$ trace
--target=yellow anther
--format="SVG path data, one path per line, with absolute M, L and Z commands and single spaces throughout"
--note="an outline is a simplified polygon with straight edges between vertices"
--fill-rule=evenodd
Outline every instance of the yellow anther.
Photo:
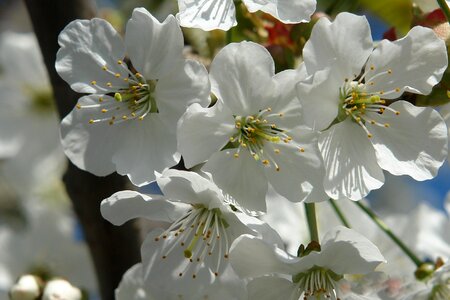
M 284 113 L 279 113 L 279 116 L 282 117 L 284 116 Z
M 142 117 L 141 115 L 138 119 L 141 121 L 144 119 L 143 115 Z
M 277 166 L 276 169 L 276 171 L 280 171 L 280 167 Z
M 234 158 L 239 158 L 239 154 L 238 153 L 234 153 L 233 157 L 234 155 Z
M 279 154 L 280 152 L 280 150 L 278 149 L 274 149 L 274 153 L 276 154 Z
M 136 115 L 136 113 L 132 112 L 131 115 L 133 117 L 137 116 Z
M 400 88 L 395 88 L 395 92 L 400 92 Z
M 111 119 L 109 122 L 109 125 L 113 125 L 114 123 L 113 119 L 112 121 Z
M 248 116 L 248 118 L 251 122 L 252 121 L 255 119 L 253 116 Z
M 400 115 L 400 112 L 398 111 L 395 112 L 396 115 Z
M 368 134 L 367 136 L 368 138 L 372 138 L 372 134 Z
M 99 97 L 98 101 L 100 102 L 100 103 L 104 101 L 103 97 Z
M 284 138 L 283 140 L 285 143 L 289 143 L 290 141 L 288 138 Z
M 109 88 L 110 86 L 111 88 L 112 84 L 111 82 L 107 82 L 106 84 Z
M 96 85 L 97 83 L 94 79 L 92 82 L 91 80 L 91 85 Z
M 369 82 L 368 84 L 371 86 L 375 85 L 374 84 L 374 82 Z
M 136 74 L 135 72 L 135 76 L 138 78 L 142 78 L 142 73 L 141 75 L 138 71 Z
M 102 70 L 107 71 L 108 69 L 106 65 L 105 64 L 102 68 Z
M 300 152 L 305 152 L 305 149 L 301 147 L 299 149 Z
M 101 112 L 103 113 L 105 113 L 109 110 L 105 109 L 102 109 Z
M 142 89 L 143 85 L 142 83 L 138 83 L 139 87 L 141 87 Z
M 118 60 L 117 63 L 120 65 L 123 63 L 122 60 Z
M 369 122 L 373 125 L 377 123 L 373 120 L 372 120 Z
M 241 123 L 240 122 L 236 122 L 235 125 L 235 127 L 239 129 L 240 127 L 241 129 Z
M 350 80 L 347 78 L 345 78 L 344 81 L 347 82 Z
M 234 137 L 230 137 L 229 140 L 231 142 L 232 142 L 236 139 Z
M 128 118 L 128 116 L 124 115 L 122 117 L 123 120 L 127 120 Z
M 118 78 L 122 75 L 120 73 L 116 73 L 115 76 L 117 78 Z
M 81 105 L 80 104 L 76 104 L 76 108 L 79 109 L 81 109 Z
M 385 123 L 384 126 L 385 127 L 387 128 L 391 126 L 390 125 L 389 123 Z
M 92 120 L 91 118 L 89 121 L 89 124 L 93 124 L 94 122 L 93 118 Z
M 382 90 L 378 93 L 381 95 L 385 94 L 384 93 L 384 91 Z
M 372 64 L 370 67 L 370 71 L 371 69 L 373 71 L 375 68 L 374 64 L 373 66 Z
M 268 112 L 271 112 L 272 110 L 271 106 L 270 108 L 269 106 L 267 109 Z
M 388 69 L 387 73 L 390 74 L 392 74 L 392 70 L 390 69 Z
M 122 79 L 126 82 L 128 82 L 129 78 L 128 80 L 128 77 L 126 77 Z
M 114 95 L 115 100 L 119 102 L 123 101 L 122 100 L 122 95 L 119 93 L 117 91 Z
M 268 164 L 269 166 L 269 162 L 266 158 L 265 160 L 262 160 L 262 163 L 267 166 Z
M 361 118 L 360 117 L 356 117 L 356 120 L 358 123 L 361 122 Z
M 241 142 L 241 146 L 245 148 L 247 147 L 247 144 L 243 142 Z

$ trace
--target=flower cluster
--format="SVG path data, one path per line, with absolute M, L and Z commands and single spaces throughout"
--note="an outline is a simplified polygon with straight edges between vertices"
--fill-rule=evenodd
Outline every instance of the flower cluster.
M 402 39 L 374 44 L 366 18 L 343 12 L 332 21 L 324 17 L 319 19 L 303 49 L 303 62 L 296 68 L 275 73 L 275 64 L 269 52 L 258 43 L 247 41 L 226 44 L 214 57 L 208 69 L 199 62 L 184 58 L 181 26 L 226 30 L 236 24 L 234 2 L 230 0 L 210 1 L 179 0 L 179 15 L 168 17 L 161 23 L 143 8 L 136 8 L 127 24 L 124 41 L 109 23 L 101 19 L 74 20 L 60 33 L 56 69 L 73 90 L 84 94 L 61 125 L 61 139 L 65 153 L 76 166 L 100 176 L 115 172 L 128 176 L 133 184 L 139 187 L 152 182 L 162 193 L 149 195 L 135 191 L 120 191 L 101 202 L 101 212 L 104 218 L 117 226 L 140 216 L 166 225 L 147 233 L 141 249 L 142 261 L 127 272 L 115 294 L 118 299 L 363 299 L 351 278 L 373 273 L 376 267 L 387 261 L 377 247 L 359 232 L 342 226 L 332 227 L 319 242 L 318 234 L 314 235 L 314 204 L 330 199 L 358 201 L 384 184 L 384 170 L 394 175 L 407 175 L 419 181 L 434 177 L 447 156 L 448 134 L 444 119 L 432 107 L 418 107 L 403 99 L 405 93 L 426 95 L 440 81 L 447 67 L 446 44 L 429 28 L 415 27 Z M 296 256 L 285 251 L 285 243 L 275 230 L 258 217 L 271 213 L 265 202 L 281 196 L 294 203 L 305 202 L 312 242 L 301 246 Z M 242 0 L 249 12 L 263 11 L 286 23 L 306 22 L 315 8 L 315 1 Z M 448 267 L 436 266 L 428 280 L 432 288 L 415 294 L 428 293 L 430 299 L 445 299 L 449 294 Z

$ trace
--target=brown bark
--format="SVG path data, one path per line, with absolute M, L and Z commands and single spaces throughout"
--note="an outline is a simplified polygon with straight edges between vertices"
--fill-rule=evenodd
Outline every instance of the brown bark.
M 120 227 L 115 227 L 101 217 L 99 208 L 101 200 L 111 195 L 115 192 L 126 188 L 127 182 L 124 178 L 117 175 L 111 175 L 103 178 L 97 177 L 81 170 L 70 163 L 63 179 L 68 193 L 71 199 L 74 209 L 82 225 L 87 243 L 90 249 L 97 275 L 101 299 L 106 300 L 114 300 L 114 290 L 117 286 L 124 272 L 132 265 L 140 260 L 140 241 L 137 223 L 130 222 Z M 69 22 L 75 19 L 88 19 L 94 16 L 93 4 L 88 0 L 24 0 L 26 5 L 47 67 L 54 93 L 59 114 L 62 118 L 71 111 L 80 95 L 72 91 L 68 85 L 59 77 L 54 68 L 56 53 L 59 48 L 57 41 L 58 34 Z

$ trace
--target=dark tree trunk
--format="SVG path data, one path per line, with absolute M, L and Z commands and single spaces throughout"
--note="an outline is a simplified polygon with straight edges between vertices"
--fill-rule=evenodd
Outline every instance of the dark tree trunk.
M 63 179 L 68 193 L 71 199 L 74 209 L 82 225 L 87 243 L 88 243 L 96 271 L 99 285 L 100 293 L 103 300 L 114 300 L 114 290 L 117 286 L 124 272 L 132 265 L 140 261 L 140 246 L 139 229 L 136 223 L 131 222 L 119 227 L 113 226 L 101 217 L 99 208 L 101 200 L 111 195 L 115 192 L 126 188 L 127 180 L 117 175 L 112 175 L 100 178 L 83 171 L 70 163 Z M 69 86 L 59 77 L 54 68 L 57 51 L 59 47 L 57 41 L 58 34 L 69 22 L 75 19 L 90 19 L 95 15 L 90 0 L 24 0 L 26 5 L 38 40 L 51 81 L 58 111 L 61 117 L 67 115 L 75 105 L 80 95 L 71 90 Z

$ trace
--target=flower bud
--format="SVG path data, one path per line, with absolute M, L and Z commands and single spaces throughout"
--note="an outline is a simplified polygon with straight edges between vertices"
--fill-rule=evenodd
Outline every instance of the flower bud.
M 81 290 L 73 286 L 67 281 L 63 279 L 53 279 L 48 281 L 44 289 L 42 300 L 58 300 L 62 299 L 67 300 L 81 300 L 82 296 Z
M 40 290 L 40 285 L 41 281 L 38 277 L 31 275 L 22 275 L 15 284 L 11 287 L 10 294 L 10 300 L 33 300 L 37 299 L 40 294 L 41 288 Z

